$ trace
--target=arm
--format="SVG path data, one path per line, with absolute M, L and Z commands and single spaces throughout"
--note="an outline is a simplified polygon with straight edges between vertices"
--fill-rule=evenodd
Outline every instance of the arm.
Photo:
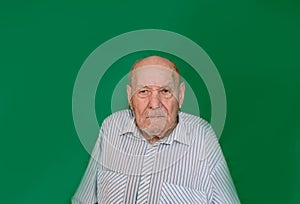
M 210 178 L 212 186 L 212 203 L 229 204 L 239 204 L 240 202 L 235 188 L 225 159 L 219 144 L 216 136 L 212 128 L 209 126 L 206 136 L 206 141 L 208 153 L 208 157 L 210 169 Z
M 72 204 L 96 204 L 97 202 L 97 173 L 99 170 L 99 166 L 98 159 L 100 154 L 101 148 L 101 140 L 102 130 L 101 128 L 99 136 L 96 143 L 87 168 L 82 179 L 80 184 L 75 194 L 72 199 Z
M 213 170 L 211 177 L 213 189 L 213 203 L 218 203 L 223 204 L 227 203 L 234 204 L 239 204 L 240 202 L 237 194 L 231 177 L 225 159 L 223 158 L 217 165 Z

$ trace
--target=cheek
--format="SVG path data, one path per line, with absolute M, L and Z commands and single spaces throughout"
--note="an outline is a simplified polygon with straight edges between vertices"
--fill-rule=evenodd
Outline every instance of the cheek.
M 147 109 L 148 102 L 145 100 L 137 99 L 133 99 L 132 101 L 133 111 L 134 111 L 137 118 L 141 118 L 142 117 L 144 113 Z
M 179 108 L 177 101 L 175 102 L 173 102 L 165 105 L 166 111 L 167 109 L 168 119 L 170 123 L 171 121 L 171 123 L 175 121 L 176 119 L 177 121 L 177 117 Z

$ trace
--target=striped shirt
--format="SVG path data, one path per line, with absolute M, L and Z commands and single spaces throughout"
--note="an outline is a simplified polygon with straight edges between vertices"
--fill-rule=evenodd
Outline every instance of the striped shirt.
M 158 141 L 152 145 L 146 141 L 137 127 L 135 121 L 132 111 L 128 110 L 124 110 L 113 114 L 104 120 L 88 166 L 83 178 L 72 200 L 72 204 L 86 203 L 84 204 L 107 203 L 213 203 L 231 204 L 240 203 L 233 184 L 228 168 L 217 139 L 213 130 L 209 124 L 204 120 L 198 117 L 179 111 L 178 118 L 178 123 L 176 127 L 170 135 Z

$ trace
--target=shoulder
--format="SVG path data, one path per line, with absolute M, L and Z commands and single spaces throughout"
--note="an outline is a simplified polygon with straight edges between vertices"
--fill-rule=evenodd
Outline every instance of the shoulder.
M 204 133 L 208 132 L 213 131 L 213 130 L 210 124 L 204 119 L 198 116 L 192 115 L 188 113 L 182 112 L 180 112 L 179 115 L 179 122 L 183 124 L 188 130 L 192 132 L 197 131 L 201 131 L 199 132 Z
M 132 110 L 126 109 L 124 110 L 123 110 L 116 112 L 112 114 L 106 118 L 104 120 L 102 124 L 102 129 L 105 131 L 109 129 L 112 129 L 116 131 L 120 131 L 125 127 L 123 126 L 127 126 L 130 121 L 132 120 L 133 116 Z
M 182 113 L 182 111 L 179 115 L 179 119 L 182 124 L 184 127 L 188 136 L 191 140 L 193 145 L 198 149 L 200 157 L 202 158 L 206 158 L 213 153 L 213 154 L 217 151 L 219 151 L 219 145 L 218 140 L 214 131 L 211 125 L 204 119 L 200 117 L 192 115 L 187 113 Z

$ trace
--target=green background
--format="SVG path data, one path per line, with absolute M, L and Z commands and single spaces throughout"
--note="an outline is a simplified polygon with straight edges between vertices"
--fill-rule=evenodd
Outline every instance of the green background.
M 76 133 L 72 117 L 72 90 L 78 72 L 83 62 L 93 50 L 108 39 L 128 31 L 148 28 L 169 30 L 186 36 L 201 46 L 209 55 L 217 67 L 223 80 L 227 96 L 227 117 L 224 131 L 220 141 L 240 198 L 243 203 L 300 203 L 300 151 L 300 125 L 300 64 L 299 60 L 300 34 L 300 4 L 297 0 L 225 1 L 206 0 L 200 1 L 101 1 L 78 2 L 70 1 L 29 1 L 0 1 L 0 133 L 1 138 L 0 149 L 1 160 L 0 177 L 0 203 L 69 203 L 80 181 L 90 156 L 82 146 Z M 210 108 L 208 94 L 199 80 L 201 112 L 206 119 L 210 120 Z M 101 102 L 101 82 L 98 89 L 96 100 L 96 108 L 99 121 L 110 112 L 105 109 L 109 102 Z M 113 65 L 129 67 L 138 53 L 121 59 Z M 115 71 L 111 69 L 103 79 L 103 84 L 108 76 Z M 112 77 L 110 84 L 114 81 Z

